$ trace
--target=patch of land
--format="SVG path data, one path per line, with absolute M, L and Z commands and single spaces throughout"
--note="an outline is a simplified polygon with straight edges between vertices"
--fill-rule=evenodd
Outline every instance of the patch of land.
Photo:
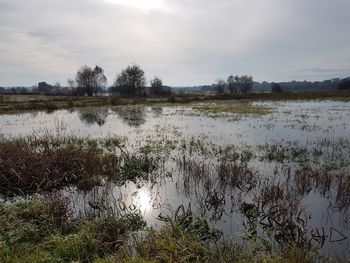
M 10 113 L 35 110 L 44 110 L 51 111 L 59 109 L 79 107 L 88 107 L 113 105 L 111 106 L 122 105 L 149 104 L 162 104 L 166 103 L 173 104 L 181 104 L 193 102 L 198 102 L 218 100 L 222 101 L 229 100 L 247 100 L 251 101 L 268 100 L 314 100 L 321 99 L 344 100 L 350 100 L 350 92 L 339 92 L 318 92 L 282 93 L 251 93 L 235 95 L 226 94 L 222 95 L 208 94 L 176 94 L 166 97 L 144 97 L 124 98 L 117 96 L 98 96 L 94 97 L 80 96 L 76 96 L 72 97 L 68 96 L 54 96 L 32 95 L 6 95 L 1 97 L 0 106 L 0 113 Z M 229 108 L 222 107 L 222 110 L 230 112 Z

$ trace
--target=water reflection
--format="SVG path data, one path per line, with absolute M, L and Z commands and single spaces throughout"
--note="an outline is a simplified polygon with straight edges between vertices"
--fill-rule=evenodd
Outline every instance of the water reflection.
M 145 188 L 143 188 L 138 191 L 136 195 L 135 205 L 138 207 L 143 214 L 152 209 L 151 196 L 149 191 Z
M 154 117 L 157 118 L 159 118 L 163 113 L 163 108 L 161 107 L 159 107 L 155 106 L 157 107 L 152 107 L 151 109 Z
M 163 164 L 164 172 L 155 171 L 150 177 L 154 183 L 116 185 L 107 184 L 88 193 L 72 193 L 69 198 L 74 202 L 76 210 L 99 214 L 106 207 L 113 206 L 116 211 L 124 209 L 139 209 L 150 225 L 155 225 L 157 216 L 165 210 L 166 204 L 175 209 L 180 206 L 188 207 L 190 203 L 193 213 L 208 219 L 226 233 L 226 237 L 238 236 L 243 232 L 248 234 L 251 239 L 259 240 L 272 232 L 281 243 L 286 239 L 293 239 L 304 244 L 319 243 L 326 253 L 337 253 L 343 249 L 345 255 L 349 255 L 350 240 L 343 240 L 344 236 L 349 237 L 350 185 L 349 170 L 335 172 L 338 167 L 349 167 L 350 152 L 341 153 L 349 149 L 349 143 L 350 105 L 339 102 L 315 103 L 288 103 L 279 106 L 277 112 L 260 118 L 248 118 L 233 122 L 218 118 L 214 119 L 203 116 L 185 114 L 177 108 L 145 107 L 137 106 L 115 107 L 110 110 L 104 108 L 80 111 L 79 115 L 56 111 L 69 125 L 85 131 L 91 136 L 105 136 L 117 130 L 118 135 L 128 136 L 130 148 L 143 143 L 144 151 L 157 153 L 162 150 L 163 144 L 167 146 L 168 151 L 162 160 L 168 158 Z M 7 123 L 3 122 L 4 131 L 8 134 L 26 127 L 50 123 L 53 118 L 43 114 L 30 116 L 8 117 Z M 225 162 L 214 155 L 202 157 L 200 153 L 207 153 L 214 144 L 221 147 L 215 154 L 222 154 L 227 145 L 245 146 L 246 144 L 253 147 L 255 157 L 247 161 L 233 149 L 225 154 Z M 160 178 L 166 171 L 173 176 L 167 178 Z M 325 173 L 318 172 L 322 165 L 327 168 Z M 176 135 L 168 128 L 176 125 Z M 102 126 L 85 129 L 87 124 Z M 266 143 L 271 147 L 255 148 Z M 173 150 L 182 144 L 181 151 Z
M 100 108 L 88 109 L 84 109 L 79 111 L 79 116 L 80 120 L 89 125 L 92 125 L 97 124 L 98 126 L 102 126 L 105 124 L 107 116 L 108 116 L 108 108 L 102 107 Z
M 145 123 L 146 121 L 146 116 L 145 107 L 141 106 L 119 106 L 121 107 L 116 107 L 112 108 L 113 111 L 118 114 L 119 117 L 122 118 L 123 122 L 132 127 L 139 127 Z

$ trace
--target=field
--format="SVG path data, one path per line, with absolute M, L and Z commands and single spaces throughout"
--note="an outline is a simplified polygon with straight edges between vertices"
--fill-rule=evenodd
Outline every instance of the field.
M 288 94 L 249 94 L 239 97 L 206 96 L 199 94 L 179 95 L 168 98 L 146 98 L 132 99 L 104 97 L 91 98 L 45 97 L 16 96 L 7 98 L 1 105 L 0 125 L 0 262 L 271 262 L 346 262 L 350 257 L 350 106 L 348 93 Z
M 350 93 L 346 91 L 338 91 L 334 92 L 304 92 L 294 93 L 290 92 L 278 93 L 253 93 L 233 95 L 228 94 L 218 95 L 214 93 L 203 93 L 175 94 L 164 97 L 143 97 L 123 98 L 119 96 L 95 96 L 97 97 L 77 96 L 56 96 L 34 95 L 0 95 L 0 113 L 9 113 L 33 110 L 44 110 L 51 111 L 59 109 L 68 109 L 85 107 L 104 106 L 130 105 L 141 104 L 157 104 L 162 103 L 179 104 L 218 100 L 222 101 L 229 100 L 234 100 L 239 101 L 246 100 L 250 101 L 265 100 L 312 100 L 321 99 L 344 100 L 346 101 L 350 99 Z

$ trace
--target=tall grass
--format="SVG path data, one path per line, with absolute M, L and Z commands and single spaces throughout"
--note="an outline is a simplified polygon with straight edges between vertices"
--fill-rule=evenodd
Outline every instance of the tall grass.
M 126 183 L 124 181 L 142 179 L 147 180 L 149 174 L 157 168 L 157 158 L 150 156 L 146 153 L 129 153 L 120 138 L 110 138 L 98 140 L 93 140 L 71 136 L 72 137 L 56 136 L 48 134 L 44 137 L 31 136 L 23 138 L 11 139 L 4 139 L 0 141 L 0 191 L 7 195 L 11 195 L 33 193 L 43 191 L 51 191 L 55 189 L 61 189 L 68 186 L 75 186 L 79 189 L 84 190 L 89 190 L 101 184 L 103 179 L 121 183 Z

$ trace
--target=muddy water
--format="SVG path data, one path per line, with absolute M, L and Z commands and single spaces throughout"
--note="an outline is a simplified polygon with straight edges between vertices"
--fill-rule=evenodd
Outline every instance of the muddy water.
M 215 172 L 199 178 L 182 171 L 176 161 L 183 156 L 178 150 L 162 153 L 168 155 L 163 165 L 161 171 L 157 171 L 152 182 L 132 183 L 119 186 L 108 183 L 87 193 L 79 192 L 75 189 L 66 189 L 65 194 L 70 200 L 77 213 L 99 213 L 93 207 L 106 202 L 117 210 L 130 210 L 139 209 L 149 224 L 155 226 L 162 225 L 157 218 L 160 213 L 170 215 L 180 206 L 189 207 L 196 214 L 207 218 L 210 222 L 223 231 L 225 237 L 240 239 L 242 235 L 269 239 L 263 226 L 259 221 L 253 233 L 251 223 L 240 209 L 242 203 L 254 203 L 263 187 L 279 182 L 285 191 L 294 192 L 292 174 L 301 167 L 297 160 L 287 160 L 283 163 L 261 158 L 263 152 L 258 146 L 269 144 L 287 146 L 296 145 L 308 148 L 319 147 L 320 142 L 338 142 L 337 148 L 344 151 L 339 155 L 332 155 L 333 148 L 322 148 L 323 153 L 327 152 L 327 158 L 341 156 L 349 161 L 349 145 L 345 142 L 350 140 L 350 103 L 335 101 L 310 101 L 308 102 L 260 102 L 256 104 L 274 108 L 270 114 L 259 116 L 237 116 L 231 113 L 212 116 L 194 109 L 190 106 L 182 107 L 144 107 L 140 106 L 73 110 L 61 110 L 50 113 L 40 112 L 9 115 L 0 115 L 0 133 L 6 137 L 13 137 L 34 134 L 38 135 L 50 132 L 51 134 L 88 136 L 94 138 L 113 136 L 122 136 L 127 138 L 129 148 L 168 140 L 176 145 L 193 137 L 208 147 L 223 147 L 234 144 L 237 149 L 247 149 L 253 153 L 253 157 L 248 163 L 249 168 L 257 179 L 253 187 L 229 187 L 220 183 Z M 324 254 L 350 257 L 350 217 L 349 204 L 345 200 L 340 206 L 336 199 L 337 187 L 333 186 L 325 193 L 314 187 L 303 193 L 299 193 L 298 197 L 303 225 L 307 229 L 309 237 L 321 232 L 324 239 L 316 237 L 310 242 Z M 331 171 L 345 177 L 349 172 L 349 162 L 344 161 Z M 217 161 L 214 156 L 192 157 L 213 166 Z M 211 203 L 214 197 L 218 198 L 219 202 Z M 320 167 L 327 160 L 320 160 Z

